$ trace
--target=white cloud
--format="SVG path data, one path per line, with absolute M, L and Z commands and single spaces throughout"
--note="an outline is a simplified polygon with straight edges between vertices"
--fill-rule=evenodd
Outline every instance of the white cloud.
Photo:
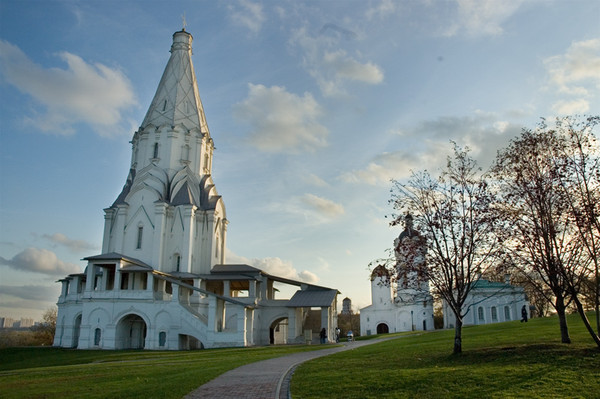
M 396 8 L 396 4 L 391 0 L 383 0 L 375 6 L 367 9 L 365 15 L 369 21 L 376 17 L 382 18 L 394 13 Z
M 336 80 L 346 79 L 373 84 L 377 84 L 383 82 L 383 73 L 378 67 L 370 62 L 363 64 L 348 56 L 344 50 L 339 50 L 332 52 L 325 52 L 323 59 L 323 65 L 332 70 Z
M 273 202 L 266 207 L 272 214 L 283 213 L 289 215 L 285 217 L 296 217 L 296 223 L 305 223 L 312 226 L 326 223 L 330 223 L 339 218 L 346 212 L 342 205 L 330 200 L 311 194 L 306 194 L 301 196 L 289 197 L 283 202 Z
M 409 177 L 412 171 L 427 170 L 434 172 L 445 165 L 447 157 L 452 153 L 452 145 L 450 141 L 455 141 L 460 147 L 469 147 L 471 151 L 471 156 L 478 160 L 480 166 L 484 169 L 489 166 L 495 157 L 497 150 L 508 143 L 509 139 L 519 134 L 521 127 L 499 119 L 496 115 L 479 112 L 471 117 L 442 117 L 432 120 L 427 120 L 412 128 L 403 128 L 400 136 L 402 149 L 395 151 L 378 154 L 364 168 L 347 172 L 339 177 L 344 181 L 350 183 L 364 183 L 372 185 L 389 185 L 390 179 L 403 179 Z M 412 142 L 414 138 L 419 138 L 418 143 L 408 146 L 404 143 Z
M 44 234 L 43 237 L 56 244 L 62 245 L 69 249 L 70 251 L 75 252 L 81 252 L 99 249 L 96 246 L 85 241 L 81 240 L 74 240 L 69 238 L 63 234 L 59 233 L 55 233 L 51 235 Z
M 16 297 L 23 300 L 30 301 L 50 301 L 55 302 L 60 292 L 60 284 L 53 285 L 55 286 L 34 285 L 16 286 L 0 285 L 0 295 L 6 295 Z
M 344 207 L 340 204 L 338 204 L 330 200 L 311 194 L 305 194 L 301 199 L 302 202 L 310 207 L 313 211 L 322 216 L 326 218 L 334 218 L 344 214 Z
M 547 71 L 551 88 L 556 90 L 561 96 L 570 96 L 570 99 L 563 98 L 553 105 L 553 111 L 563 114 L 583 113 L 590 110 L 589 99 L 596 96 L 600 90 L 600 38 L 590 40 L 575 42 L 568 48 L 565 54 L 553 56 L 544 60 L 544 65 Z
M 249 84 L 249 95 L 243 102 L 236 104 L 234 111 L 236 117 L 251 126 L 250 143 L 261 150 L 271 152 L 288 152 L 311 151 L 327 145 L 328 130 L 317 121 L 322 115 L 321 107 L 314 99 L 310 93 L 305 93 L 302 97 L 286 91 L 285 87 L 273 86 L 269 88 L 262 85 Z
M 30 247 L 19 253 L 9 260 L 0 256 L 0 264 L 5 265 L 17 270 L 25 272 L 32 272 L 55 276 L 65 276 L 69 274 L 80 273 L 82 269 L 77 265 L 59 260 L 54 252 L 44 249 L 32 248 Z
M 575 99 L 577 100 L 565 101 L 559 101 L 552 106 L 553 111 L 559 115 L 567 115 L 582 114 L 588 112 L 590 108 L 589 102 L 584 99 Z
M 308 73 L 315 79 L 323 95 L 328 97 L 345 95 L 347 82 L 360 82 L 368 84 L 380 84 L 384 79 L 384 74 L 380 67 L 371 62 L 363 62 L 350 55 L 344 50 L 339 48 L 339 44 L 342 38 L 349 39 L 356 37 L 355 33 L 332 24 L 327 24 L 321 30 L 319 35 L 313 36 L 308 33 L 306 27 L 295 31 L 290 42 L 300 48 L 303 53 L 303 64 Z
M 0 40 L 0 69 L 5 80 L 24 93 L 31 96 L 43 109 L 41 114 L 30 116 L 27 121 L 43 131 L 58 134 L 69 135 L 75 133 L 74 124 L 82 122 L 91 125 L 98 134 L 107 136 L 120 132 L 130 132 L 119 125 L 123 123 L 122 111 L 137 104 L 130 82 L 119 70 L 110 68 L 102 64 L 89 64 L 78 56 L 64 51 L 58 55 L 67 65 L 67 69 L 52 68 L 46 69 L 30 60 L 19 48 L 6 41 Z
M 262 5 L 257 3 L 254 3 L 248 0 L 239 0 L 237 3 L 238 7 L 231 3 L 228 7 L 232 21 L 236 24 L 250 30 L 251 32 L 256 33 L 260 31 L 266 19 L 265 14 L 264 16 Z
M 454 36 L 464 32 L 466 34 L 470 36 L 481 36 L 498 35 L 503 33 L 502 24 L 512 16 L 520 7 L 524 2 L 524 0 L 508 0 L 504 1 L 492 0 L 456 0 L 457 5 L 456 14 L 451 25 L 442 33 L 446 36 Z M 432 6 L 438 6 L 439 2 L 432 2 Z
M 269 274 L 280 277 L 295 280 L 302 281 L 311 284 L 316 284 L 319 280 L 316 274 L 307 270 L 299 272 L 293 267 L 292 262 L 285 261 L 277 257 L 259 258 L 255 258 L 251 259 L 236 255 L 229 250 L 228 249 L 227 256 L 228 264 L 247 264 L 262 270 Z
M 308 175 L 303 175 L 300 177 L 304 180 L 303 181 L 313 186 L 320 187 L 328 187 L 329 185 L 327 182 L 318 176 L 314 174 L 310 174 Z

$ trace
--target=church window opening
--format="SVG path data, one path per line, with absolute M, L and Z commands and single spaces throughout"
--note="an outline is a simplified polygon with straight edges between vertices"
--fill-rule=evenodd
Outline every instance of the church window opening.
M 166 333 L 165 331 L 161 331 L 159 334 L 159 345 L 160 347 L 164 347 L 166 342 Z
M 166 110 L 167 104 L 167 100 L 165 99 L 163 103 L 163 106 L 162 111 L 165 112 Z
M 484 311 L 483 307 L 479 307 L 478 310 L 478 317 L 479 321 L 484 321 Z
M 137 241 L 136 245 L 136 249 L 141 249 L 142 247 L 143 230 L 143 226 L 139 226 L 138 228 Z
M 505 306 L 504 308 L 504 312 L 505 320 L 507 321 L 511 320 L 510 313 L 510 308 L 509 306 Z
M 153 154 L 153 158 L 158 158 L 159 143 L 155 143 L 154 146 Z
M 497 313 L 497 309 L 495 306 L 491 308 L 491 313 L 492 321 L 496 321 L 498 320 Z
M 175 255 L 176 263 L 176 271 L 178 271 L 179 273 L 180 270 L 181 256 L 178 254 Z
M 96 328 L 95 330 L 94 337 L 94 344 L 95 346 L 99 346 L 100 345 L 101 337 L 101 330 L 100 328 Z
M 127 290 L 129 285 L 129 273 L 122 273 L 121 278 L 121 285 L 120 289 L 123 290 Z

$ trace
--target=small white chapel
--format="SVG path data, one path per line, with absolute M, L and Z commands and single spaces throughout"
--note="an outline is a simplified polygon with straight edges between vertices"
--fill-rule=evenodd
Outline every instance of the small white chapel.
M 374 268 L 370 276 L 372 304 L 360 310 L 360 325 L 361 335 L 368 335 L 407 331 L 426 330 L 433 330 L 433 298 L 430 293 L 429 282 L 418 277 L 417 271 L 425 261 L 426 248 L 421 235 L 414 229 L 412 216 L 408 214 L 405 218 L 405 229 L 394 242 L 396 276 L 392 276 L 386 266 L 380 265 Z M 394 281 L 396 287 L 395 296 L 393 292 Z
M 192 61 L 192 35 L 184 30 L 174 33 L 168 62 L 146 116 L 131 140 L 132 152 L 129 174 L 122 191 L 111 206 L 105 209 L 102 253 L 84 258 L 87 263 L 84 273 L 69 275 L 59 280 L 61 284 L 54 347 L 86 349 L 137 349 L 176 350 L 304 342 L 312 336 L 303 326 L 310 309 L 320 309 L 320 324 L 332 338 L 337 325 L 337 290 L 275 276 L 246 264 L 226 264 L 226 236 L 228 222 L 223 198 L 217 192 L 211 174 L 215 147 L 205 118 Z M 286 299 L 277 297 L 279 285 L 290 286 L 295 293 Z

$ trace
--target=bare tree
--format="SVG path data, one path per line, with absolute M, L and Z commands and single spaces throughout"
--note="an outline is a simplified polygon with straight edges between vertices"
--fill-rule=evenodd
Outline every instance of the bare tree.
M 454 155 L 448 158 L 446 168 L 441 171 L 439 177 L 432 177 L 426 170 L 413 174 L 407 183 L 393 181 L 392 196 L 390 202 L 397 213 L 393 215 L 391 225 L 396 225 L 405 220 L 406 213 L 413 214 L 414 225 L 421 235 L 421 244 L 425 245 L 426 262 L 407 261 L 400 276 L 394 268 L 391 275 L 395 275 L 400 284 L 407 275 L 416 276 L 420 279 L 429 281 L 436 296 L 445 300 L 454 313 L 456 320 L 453 353 L 462 353 L 462 332 L 463 318 L 468 311 L 463 307 L 474 282 L 491 262 L 500 247 L 495 243 L 494 228 L 495 220 L 491 211 L 492 201 L 486 180 L 474 159 L 469 156 L 468 149 L 463 149 L 454 143 Z M 415 245 L 415 251 L 404 249 L 403 257 L 420 256 L 419 245 Z
M 600 150 L 597 139 L 594 134 L 594 130 L 600 123 L 600 117 L 594 116 L 579 120 L 578 118 L 568 117 L 556 120 L 556 133 L 560 142 L 556 164 L 558 172 L 558 177 L 572 218 L 575 222 L 576 232 L 589 257 L 590 262 L 586 280 L 582 290 L 577 291 L 584 295 L 589 294 L 587 299 L 593 303 L 596 315 L 596 335 L 600 335 Z M 585 318 L 585 313 L 579 295 L 575 295 L 574 300 L 580 314 Z
M 57 307 L 50 307 L 44 312 L 43 316 L 43 320 L 40 324 L 33 327 L 32 328 L 36 341 L 38 345 L 53 345 L 54 335 L 55 335 L 57 312 Z
M 588 327 L 588 322 L 578 297 L 581 286 L 588 276 L 592 260 L 583 242 L 587 235 L 578 233 L 578 222 L 574 215 L 575 198 L 570 185 L 574 182 L 565 155 L 565 137 L 560 131 L 549 129 L 543 121 L 536 130 L 524 129 L 521 135 L 511 141 L 507 148 L 499 151 L 493 170 L 493 175 L 498 185 L 498 212 L 504 223 L 498 233 L 509 248 L 513 263 L 519 267 L 524 277 L 552 304 L 558 315 L 562 342 L 571 343 L 566 318 L 566 310 L 570 300 L 574 301 Z M 600 345 L 597 335 L 590 330 L 594 340 Z M 548 295 L 548 288 L 552 294 Z

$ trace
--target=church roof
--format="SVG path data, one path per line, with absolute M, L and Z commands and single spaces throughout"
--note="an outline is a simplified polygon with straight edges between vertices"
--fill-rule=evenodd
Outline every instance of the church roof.
M 141 126 L 143 128 L 149 125 L 160 126 L 173 126 L 182 125 L 189 130 L 196 129 L 208 134 L 208 129 L 199 93 L 191 57 L 192 53 L 192 35 L 184 31 L 174 32 L 171 50 L 171 55 L 163 74 L 154 97 Z
M 371 274 L 371 280 L 373 280 L 378 277 L 385 277 L 389 278 L 390 277 L 390 273 L 384 265 L 378 265 L 378 266 L 374 268 Z
M 472 284 L 472 289 L 507 289 L 516 288 L 513 285 L 502 282 L 494 282 L 481 278 L 476 281 Z
M 338 292 L 336 289 L 326 289 L 314 287 L 309 287 L 309 289 L 297 291 L 290 299 L 286 306 L 291 307 L 330 307 Z
M 86 257 L 81 260 L 94 261 L 109 261 L 113 260 L 115 261 L 119 260 L 123 260 L 131 264 L 144 267 L 145 268 L 152 269 L 152 267 L 144 262 L 138 259 L 127 256 L 119 253 L 112 252 L 110 253 L 106 253 L 94 256 Z

